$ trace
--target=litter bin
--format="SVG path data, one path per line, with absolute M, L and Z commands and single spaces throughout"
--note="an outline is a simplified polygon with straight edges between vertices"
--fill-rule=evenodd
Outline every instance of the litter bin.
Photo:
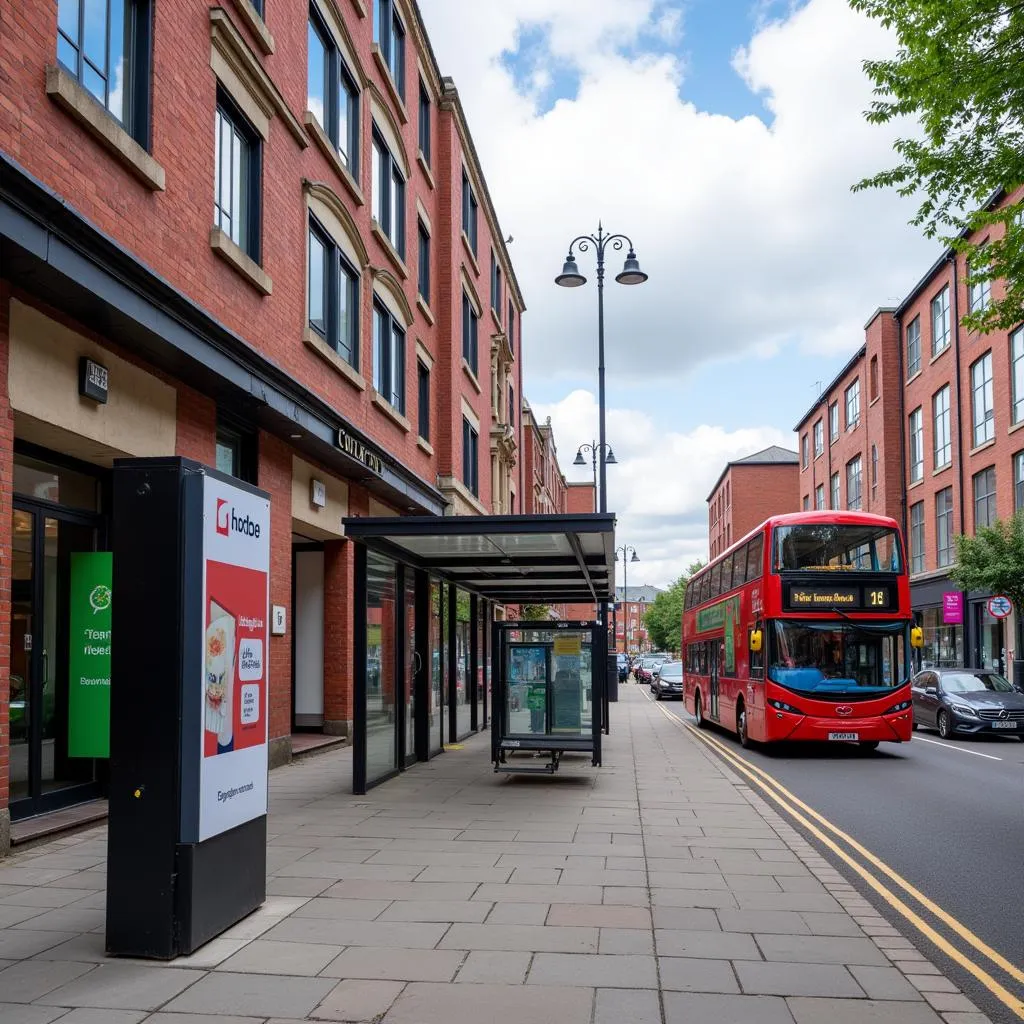
M 618 691 L 619 683 L 618 678 L 617 655 L 613 652 L 608 654 L 607 663 L 606 683 L 608 698 L 609 702 L 618 702 Z

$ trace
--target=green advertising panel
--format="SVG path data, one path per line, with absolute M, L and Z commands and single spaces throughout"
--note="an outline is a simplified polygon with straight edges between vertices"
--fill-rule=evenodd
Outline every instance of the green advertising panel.
M 68 751 L 70 757 L 107 758 L 109 754 L 112 553 L 108 552 L 77 552 L 70 555 L 69 697 Z

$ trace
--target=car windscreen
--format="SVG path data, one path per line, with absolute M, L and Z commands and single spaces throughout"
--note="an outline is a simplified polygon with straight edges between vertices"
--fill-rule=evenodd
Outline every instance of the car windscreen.
M 1014 688 L 1008 680 L 995 672 L 973 672 L 942 673 L 941 677 L 941 685 L 943 690 L 950 693 L 966 693 L 982 691 L 988 691 L 1000 693 L 1014 693 Z
M 823 523 L 810 523 L 791 526 L 775 527 L 773 547 L 773 571 L 782 573 L 799 571 L 818 572 L 874 572 L 897 573 L 901 570 L 900 550 L 897 532 L 891 528 L 873 525 Z
M 661 666 L 660 673 L 661 680 L 670 680 L 681 681 L 683 677 L 683 670 L 681 662 L 666 662 Z

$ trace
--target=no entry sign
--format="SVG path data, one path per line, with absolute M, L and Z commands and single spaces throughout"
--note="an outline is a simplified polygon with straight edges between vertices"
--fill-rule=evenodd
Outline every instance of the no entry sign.
M 1012 610 L 1012 603 L 1009 598 L 999 595 L 989 599 L 987 605 L 989 613 L 994 617 L 1000 619 L 1007 617 Z

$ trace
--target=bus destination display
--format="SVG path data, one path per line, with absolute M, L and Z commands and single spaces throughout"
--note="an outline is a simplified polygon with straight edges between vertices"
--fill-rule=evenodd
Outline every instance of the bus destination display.
M 786 588 L 786 599 L 785 603 L 787 610 L 830 611 L 837 609 L 845 611 L 884 611 L 892 607 L 892 595 L 890 587 L 874 585 L 863 586 L 808 586 L 792 584 Z

